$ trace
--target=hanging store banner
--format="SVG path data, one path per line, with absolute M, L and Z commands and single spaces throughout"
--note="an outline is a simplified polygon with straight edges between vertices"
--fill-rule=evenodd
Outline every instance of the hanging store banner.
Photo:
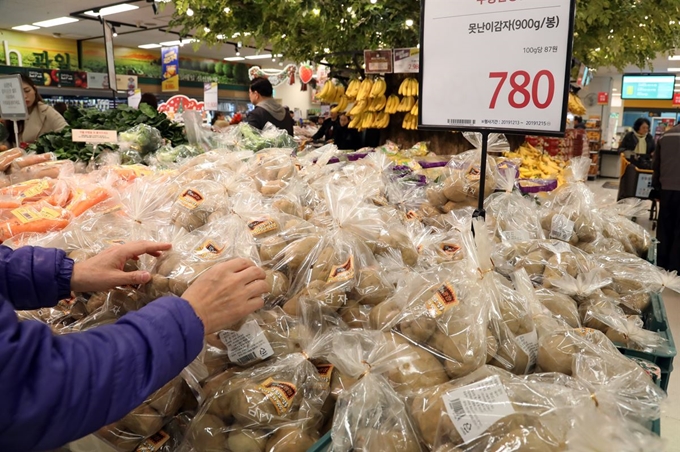
M 609 102 L 609 93 L 607 92 L 599 92 L 598 95 L 598 104 L 601 105 L 607 105 Z
M 433 129 L 484 130 L 505 133 L 564 135 L 572 54 L 573 25 L 576 0 L 529 0 L 500 2 L 493 0 L 424 0 L 421 18 L 421 71 L 419 121 L 420 127 Z
M 403 49 L 394 49 L 394 73 L 414 73 L 416 74 L 420 72 L 420 50 L 417 48 L 407 48 Z
M 207 111 L 218 111 L 218 85 L 215 81 L 210 83 L 204 83 L 204 109 Z
M 365 74 L 385 74 L 393 72 L 393 57 L 392 50 L 381 50 L 377 51 L 369 50 L 364 50 L 365 70 Z
M 162 92 L 174 92 L 179 91 L 179 46 L 173 46 L 171 47 L 163 47 L 161 51 L 162 69 Z

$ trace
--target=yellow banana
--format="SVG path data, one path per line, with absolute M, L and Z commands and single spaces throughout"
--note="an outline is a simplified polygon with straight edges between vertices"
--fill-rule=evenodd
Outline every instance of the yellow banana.
M 373 83 L 371 91 L 369 95 L 370 98 L 374 98 L 378 96 L 382 85 L 381 84 L 382 79 L 376 79 Z
M 367 108 L 366 101 L 362 100 L 361 101 L 357 101 L 351 111 L 349 112 L 350 116 L 357 116 L 362 114 L 366 109 Z
M 417 117 L 419 112 L 419 105 L 417 101 L 416 101 L 414 106 L 412 107 L 411 112 L 412 115 Z
M 358 93 L 361 83 L 356 79 L 352 79 L 346 91 L 346 93 L 347 97 L 351 99 L 355 99 Z
M 360 122 L 362 118 L 361 115 L 354 116 L 348 127 L 354 129 L 358 129 L 359 127 Z
M 342 85 L 340 84 L 336 86 L 336 90 L 334 98 L 335 103 L 336 103 L 340 102 L 341 98 L 345 95 L 345 87 Z
M 373 83 L 370 79 L 366 78 L 362 82 L 359 92 L 357 96 L 357 100 L 364 100 L 368 98 L 372 89 L 373 85 Z
M 399 88 L 398 93 L 399 95 L 404 96 L 409 95 L 407 94 L 407 90 L 409 83 L 409 78 L 408 78 L 404 80 L 403 80 Z

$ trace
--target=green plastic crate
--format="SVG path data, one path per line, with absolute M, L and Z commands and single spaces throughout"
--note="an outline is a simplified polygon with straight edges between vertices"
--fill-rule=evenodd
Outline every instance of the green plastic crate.
M 328 432 L 315 443 L 307 452 L 327 452 L 331 449 L 332 441 L 331 436 L 331 432 Z
M 652 239 L 652 242 L 648 251 L 647 256 L 647 261 L 653 264 L 653 265 L 657 265 L 657 250 L 659 242 L 657 239 Z
M 657 332 L 667 340 L 664 344 L 652 352 L 643 352 L 626 348 L 617 343 L 617 346 L 622 353 L 627 356 L 640 358 L 656 364 L 661 369 L 661 376 L 659 386 L 665 391 L 667 391 L 670 377 L 673 369 L 673 362 L 677 352 L 671 330 L 668 324 L 668 318 L 663 300 L 660 295 L 654 294 L 652 297 L 652 302 L 650 310 L 643 317 L 646 329 Z

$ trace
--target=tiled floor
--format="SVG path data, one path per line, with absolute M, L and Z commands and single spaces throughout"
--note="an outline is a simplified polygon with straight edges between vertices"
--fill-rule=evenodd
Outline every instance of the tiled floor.
M 661 428 L 661 435 L 667 442 L 666 452 L 680 452 L 680 376 L 673 373 L 669 383 L 668 392 L 668 400 L 662 411 Z M 676 342 L 680 336 L 680 295 L 674 292 L 666 290 L 663 294 L 663 298 L 666 308 L 670 327 Z M 616 202 L 617 190 L 602 188 L 603 184 L 607 182 L 617 182 L 612 179 L 601 179 L 587 184 L 595 192 L 597 201 L 604 204 Z M 651 222 L 646 218 L 641 218 L 637 222 L 651 231 Z M 676 365 L 680 365 L 680 361 L 676 361 Z

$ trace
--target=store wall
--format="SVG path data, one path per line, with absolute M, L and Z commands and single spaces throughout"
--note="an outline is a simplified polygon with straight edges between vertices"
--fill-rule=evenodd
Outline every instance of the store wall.
M 274 88 L 274 97 L 281 101 L 282 105 L 289 107 L 292 110 L 299 109 L 301 112 L 303 117 L 306 117 L 307 110 L 314 108 L 319 108 L 319 104 L 313 104 L 311 100 L 311 88 L 308 87 L 307 91 L 300 91 L 301 87 L 300 82 L 290 86 L 287 82 Z

